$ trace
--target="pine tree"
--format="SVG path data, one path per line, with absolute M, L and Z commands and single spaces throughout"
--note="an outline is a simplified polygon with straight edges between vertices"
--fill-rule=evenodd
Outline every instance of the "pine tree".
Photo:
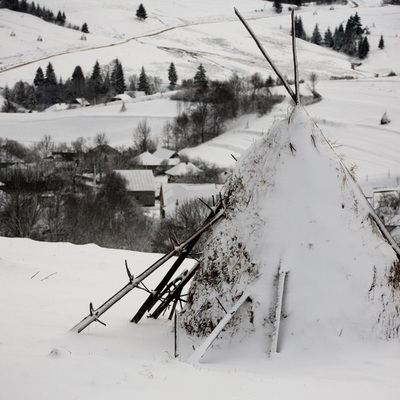
M 322 43 L 322 37 L 319 30 L 318 24 L 316 24 L 311 38 L 311 43 L 313 43 L 317 45 L 321 45 Z
M 176 70 L 174 63 L 171 63 L 168 70 L 168 77 L 170 84 L 169 83 L 169 88 L 170 90 L 174 90 L 176 86 L 178 79 L 177 73 Z
M 358 49 L 358 57 L 361 59 L 365 59 L 368 55 L 370 48 L 368 40 L 366 36 L 365 37 L 360 39 Z
M 381 35 L 378 46 L 378 48 L 382 50 L 382 48 L 383 50 L 385 46 L 384 42 L 383 35 Z
M 56 86 L 57 84 L 57 80 L 55 72 L 53 67 L 51 63 L 49 62 L 46 69 L 45 80 L 46 85 Z
M 89 80 L 88 81 L 88 85 L 87 91 L 89 98 L 96 100 L 94 101 L 96 102 L 99 95 L 104 94 L 105 92 L 103 85 L 103 78 L 102 78 L 100 65 L 98 61 L 97 60 L 93 68 L 92 73 Z
M 150 89 L 149 83 L 144 67 L 142 67 L 138 82 L 138 89 L 139 91 L 143 91 L 147 94 L 149 93 L 149 89 Z
M 85 78 L 81 67 L 79 66 L 80 65 L 76 66 L 72 74 L 71 81 L 73 86 L 74 92 L 74 97 L 81 97 L 84 95 L 85 83 Z
M 116 59 L 115 62 L 114 68 L 111 75 L 112 86 L 117 94 L 121 94 L 125 92 L 126 88 L 125 80 L 124 77 L 124 73 L 122 65 L 119 61 L 120 60 Z
M 273 3 L 273 7 L 276 13 L 281 13 L 283 8 L 282 5 L 282 4 L 281 0 L 274 0 Z
M 335 28 L 333 39 L 334 42 L 333 49 L 337 51 L 340 51 L 343 45 L 345 40 L 345 36 L 343 24 L 340 24 L 338 28 Z
M 205 69 L 202 64 L 200 64 L 194 77 L 193 82 L 194 86 L 200 89 L 204 90 L 208 88 L 208 80 L 206 76 L 206 72 Z
M 147 14 L 145 9 L 142 3 L 141 3 L 138 8 L 136 12 L 136 14 L 137 18 L 141 20 L 145 20 L 147 18 Z
M 324 35 L 324 45 L 327 47 L 332 48 L 334 44 L 333 36 L 331 31 L 329 27 L 328 27 Z
M 63 25 L 62 21 L 63 21 L 62 15 L 61 12 L 62 11 L 58 11 L 55 21 L 55 23 L 59 25 Z
M 44 84 L 45 80 L 44 74 L 42 69 L 43 68 L 39 67 L 36 72 L 35 79 L 34 77 L 33 84 L 37 87 L 39 87 Z
M 356 11 L 356 13 L 353 17 L 353 22 L 355 34 L 358 36 L 362 35 L 363 31 L 361 20 L 361 19 Z
M 361 20 L 357 13 L 353 16 L 350 16 L 346 24 L 346 27 L 344 31 L 344 41 L 340 49 L 342 51 L 350 56 L 354 56 L 357 52 L 357 42 L 362 32 Z
M 296 15 L 294 25 L 295 23 L 295 37 L 298 38 L 305 40 L 306 40 L 306 34 L 304 29 L 303 26 L 302 20 L 300 16 L 298 18 Z
M 89 31 L 87 23 L 86 22 L 82 25 L 81 30 L 83 33 L 89 33 Z
M 20 12 L 27 13 L 29 9 L 28 3 L 27 0 L 22 0 L 20 1 L 19 10 Z

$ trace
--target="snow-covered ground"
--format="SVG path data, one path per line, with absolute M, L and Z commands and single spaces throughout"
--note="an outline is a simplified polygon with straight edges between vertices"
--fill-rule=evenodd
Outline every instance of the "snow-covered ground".
M 278 398 L 284 400 L 354 399 L 369 400 L 380 398 L 387 400 L 398 400 L 400 393 L 400 382 L 397 375 L 400 364 L 399 343 L 369 342 L 354 344 L 340 353 L 328 348 L 321 349 L 318 354 L 305 351 L 294 353 L 280 353 L 269 359 L 267 352 L 253 351 L 244 353 L 239 346 L 228 351 L 211 349 L 199 367 L 184 363 L 185 358 L 191 351 L 190 345 L 182 348 L 182 360 L 173 359 L 174 343 L 172 325 L 168 320 L 143 319 L 138 325 L 129 322 L 145 298 L 145 292 L 135 289 L 100 318 L 108 325 L 93 324 L 80 334 L 68 331 L 88 313 L 90 300 L 97 307 L 128 282 L 124 265 L 125 259 L 135 276 L 160 257 L 156 255 L 99 248 L 93 245 L 77 246 L 65 243 L 53 244 L 36 242 L 25 239 L 12 239 L 0 238 L 1 255 L 0 262 L 0 312 L 2 316 L 0 335 L 0 385 L 2 398 L 19 400 L 26 399 L 124 399 L 132 395 L 147 399 L 162 397 L 166 399 L 244 399 Z M 156 277 L 150 277 L 146 285 L 153 286 L 165 269 Z M 322 337 L 315 337 L 315 342 L 324 341 Z
M 128 282 L 123 266 L 126 259 L 135 276 L 157 259 L 159 255 L 104 249 L 92 245 L 50 244 L 21 239 L 0 238 L 0 313 L 2 320 L 0 331 L 0 397 L 12 399 L 124 399 L 128 397 L 179 399 L 263 398 L 296 399 L 399 399 L 400 387 L 397 372 L 400 366 L 399 343 L 377 341 L 353 342 L 339 352 L 322 346 L 319 353 L 303 351 L 279 354 L 271 358 L 258 350 L 261 338 L 244 352 L 240 345 L 228 351 L 216 348 L 210 349 L 199 367 L 184 363 L 192 348 L 182 337 L 182 360 L 173 360 L 173 337 L 171 323 L 163 318 L 158 321 L 146 319 L 135 325 L 128 322 L 146 297 L 142 291 L 134 290 L 101 318 L 107 325 L 94 324 L 79 335 L 68 330 L 88 314 L 90 300 L 97 307 Z M 86 22 L 91 32 L 84 41 L 80 32 L 51 25 L 31 16 L 0 9 L 0 86 L 11 85 L 21 79 L 31 82 L 38 67 L 44 68 L 51 61 L 58 76 L 67 79 L 78 64 L 88 75 L 96 60 L 105 65 L 118 56 L 127 75 L 139 72 L 143 65 L 149 75 L 161 75 L 166 83 L 168 65 L 174 61 L 180 79 L 193 77 L 199 64 L 203 63 L 210 78 L 228 78 L 232 72 L 248 75 L 258 71 L 265 77 L 272 73 L 234 14 L 233 7 L 237 7 L 247 19 L 280 69 L 292 77 L 288 10 L 276 16 L 269 2 L 258 0 L 184 2 L 155 0 L 145 6 L 149 16 L 145 22 L 135 19 L 137 5 L 128 0 L 69 0 L 43 0 L 40 4 L 56 11 L 65 11 L 68 21 L 79 26 Z M 298 43 L 301 78 L 306 79 L 312 71 L 321 77 L 317 87 L 324 100 L 306 108 L 348 166 L 357 165 L 356 174 L 365 191 L 376 185 L 398 186 L 400 135 L 400 77 L 384 77 L 392 71 L 400 75 L 400 7 L 381 7 L 379 0 L 364 0 L 344 6 L 303 7 L 300 11 L 308 35 L 318 21 L 322 32 L 328 25 L 332 29 L 357 11 L 370 30 L 370 55 L 356 71 L 351 69 L 351 60 L 343 55 L 303 42 Z M 160 137 L 163 124 L 177 114 L 178 106 L 165 95 L 126 103 L 127 111 L 121 112 L 121 104 L 100 105 L 81 109 L 28 114 L 0 114 L 0 136 L 30 144 L 49 134 L 57 142 L 69 142 L 79 137 L 92 138 L 98 133 L 105 133 L 113 145 L 131 145 L 133 130 L 138 122 L 146 118 L 155 137 Z M 186 151 L 191 157 L 200 157 L 224 166 L 234 166 L 232 155 L 238 157 L 269 128 L 273 121 L 287 116 L 290 105 L 284 101 L 268 117 L 245 116 L 231 123 L 227 132 L 210 143 Z M 385 111 L 392 123 L 383 127 L 378 123 Z M 330 76 L 342 77 L 347 75 L 355 76 L 353 80 L 329 80 Z M 385 50 L 376 48 L 381 34 L 385 39 Z M 146 282 L 150 287 L 158 280 L 155 275 Z M 315 336 L 316 346 L 323 338 Z M 305 84 L 301 92 L 308 94 Z

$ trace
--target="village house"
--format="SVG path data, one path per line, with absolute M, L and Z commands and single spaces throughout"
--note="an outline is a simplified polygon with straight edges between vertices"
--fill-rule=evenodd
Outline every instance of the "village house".
M 156 183 L 153 174 L 151 170 L 115 170 L 116 173 L 121 176 L 126 180 L 127 186 L 126 186 L 128 193 L 138 201 L 142 206 L 151 207 L 155 205 L 156 189 Z
M 165 183 L 167 184 L 162 184 L 160 192 L 160 213 L 162 218 L 164 218 L 173 215 L 178 206 L 186 201 L 200 198 L 209 203 L 212 204 L 212 198 L 217 199 L 221 190 L 223 185 L 215 184 L 197 184 L 175 183 Z

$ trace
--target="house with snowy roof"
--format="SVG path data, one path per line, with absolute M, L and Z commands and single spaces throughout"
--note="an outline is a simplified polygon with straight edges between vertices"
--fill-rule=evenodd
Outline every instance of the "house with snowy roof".
M 203 171 L 202 170 L 190 162 L 182 162 L 167 170 L 165 173 L 169 178 L 169 182 L 173 182 L 176 178 L 181 177 L 188 175 L 195 175 L 199 174 Z
M 115 170 L 116 173 L 124 178 L 126 182 L 127 186 L 126 186 L 128 193 L 138 201 L 141 205 L 146 206 L 155 206 L 156 184 L 153 174 L 151 170 Z
M 179 163 L 180 162 L 180 158 L 179 154 L 175 151 L 165 148 L 158 148 L 152 155 L 156 157 L 167 163 L 167 165 L 175 165 Z
M 135 162 L 137 163 L 137 168 L 144 169 L 149 169 L 154 170 L 159 167 L 161 166 L 162 161 L 160 158 L 156 157 L 152 154 L 147 151 L 142 153 L 135 158 Z
M 222 185 L 212 184 L 197 184 L 175 183 L 165 183 L 161 185 L 160 194 L 160 212 L 162 217 L 172 216 L 178 206 L 186 201 L 192 200 L 200 198 L 211 203 L 213 198 L 218 198 Z

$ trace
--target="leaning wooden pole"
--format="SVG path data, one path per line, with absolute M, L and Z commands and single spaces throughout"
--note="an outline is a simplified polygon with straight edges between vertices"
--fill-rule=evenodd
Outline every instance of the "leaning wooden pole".
M 265 50 L 259 40 L 246 21 L 236 8 L 234 8 L 235 12 L 239 19 L 243 24 L 253 39 L 260 50 L 264 57 L 270 65 L 276 74 L 281 80 L 283 85 L 295 103 L 297 104 L 297 97 L 288 83 L 284 76 L 277 67 Z
M 142 281 L 175 255 L 180 253 L 184 249 L 196 238 L 211 227 L 216 222 L 224 215 L 224 211 L 222 208 L 209 222 L 204 225 L 187 239 L 169 253 L 165 255 L 153 264 L 136 278 L 132 276 L 129 277 L 129 283 L 120 290 L 99 307 L 95 310 L 91 310 L 90 314 L 72 328 L 71 330 L 79 333 L 82 331 L 92 323 L 98 321 L 99 317 L 120 300 L 133 289 L 139 285 Z
M 295 92 L 296 99 L 295 101 L 296 105 L 300 105 L 300 99 L 299 80 L 298 61 L 297 56 L 296 39 L 294 10 L 292 10 L 291 15 L 291 21 L 292 25 L 291 29 L 292 37 L 292 48 L 293 56 L 294 70 Z

